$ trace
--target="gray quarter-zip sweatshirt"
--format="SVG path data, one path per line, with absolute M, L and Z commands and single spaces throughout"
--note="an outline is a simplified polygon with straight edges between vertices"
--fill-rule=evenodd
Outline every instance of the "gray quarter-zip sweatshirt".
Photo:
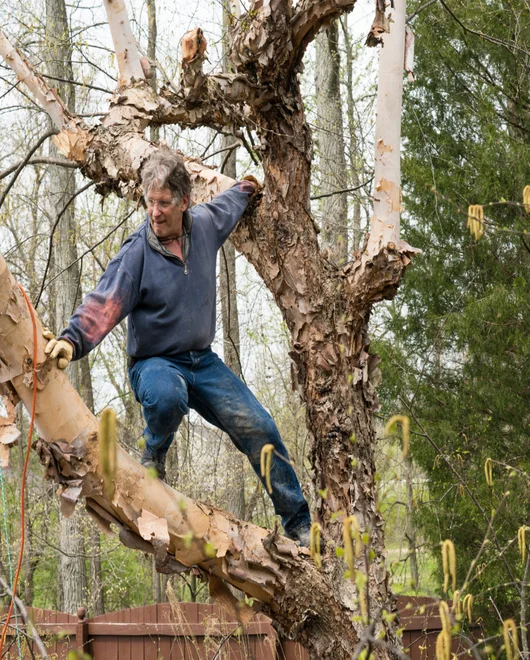
M 59 336 L 74 345 L 74 361 L 88 354 L 122 320 L 128 316 L 127 354 L 135 359 L 157 356 L 173 356 L 186 351 L 207 349 L 214 339 L 216 307 L 216 258 L 217 252 L 233 230 L 247 206 L 254 189 L 253 185 L 242 180 L 207 204 L 200 204 L 185 212 L 183 219 L 183 261 L 176 257 L 158 241 L 147 219 L 142 226 L 127 238 L 116 257 L 112 259 L 94 291 L 86 296 L 71 318 L 67 327 Z

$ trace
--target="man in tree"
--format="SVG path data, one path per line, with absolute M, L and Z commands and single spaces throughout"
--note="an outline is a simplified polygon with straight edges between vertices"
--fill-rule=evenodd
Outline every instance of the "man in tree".
M 261 479 L 260 461 L 262 449 L 267 444 L 273 445 L 275 455 L 271 468 L 272 500 L 276 514 L 281 516 L 286 536 L 309 545 L 310 513 L 286 450 L 273 420 L 246 386 L 210 348 L 215 331 L 216 287 L 216 255 L 244 212 L 258 185 L 253 176 L 239 182 L 210 202 L 189 208 L 191 182 L 182 159 L 166 148 L 154 153 L 142 167 L 142 183 L 148 218 L 126 241 L 101 278 L 95 290 L 85 298 L 57 340 L 50 334 L 46 351 L 64 369 L 70 361 L 85 357 L 124 317 L 129 316 L 127 347 L 130 381 L 137 400 L 141 403 L 146 423 L 144 451 L 141 462 L 161 479 L 165 478 L 165 459 L 178 426 L 191 407 L 209 422 L 228 434 L 238 449 L 247 455 L 255 471 Z

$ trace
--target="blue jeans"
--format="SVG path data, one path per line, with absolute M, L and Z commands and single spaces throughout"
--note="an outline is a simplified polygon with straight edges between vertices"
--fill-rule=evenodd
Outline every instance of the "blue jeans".
M 310 513 L 295 472 L 289 461 L 288 454 L 273 420 L 249 389 L 222 361 L 209 347 L 205 350 L 185 352 L 173 358 L 159 357 L 138 360 L 129 370 L 129 378 L 137 400 L 142 406 L 147 427 L 144 432 L 146 443 L 146 453 L 156 460 L 164 459 L 182 419 L 192 407 L 207 421 L 228 434 L 237 448 L 247 455 L 254 470 L 264 484 L 260 471 L 260 461 L 262 446 L 271 443 L 275 449 L 271 469 L 272 500 L 276 514 L 280 515 L 287 535 L 295 535 L 298 530 L 310 525 Z

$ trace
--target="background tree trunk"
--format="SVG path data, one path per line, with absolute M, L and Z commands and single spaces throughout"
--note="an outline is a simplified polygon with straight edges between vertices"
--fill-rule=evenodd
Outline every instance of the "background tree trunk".
M 77 263 L 69 268 L 66 267 L 77 259 L 76 237 L 77 232 L 74 203 L 69 203 L 75 192 L 75 170 L 51 165 L 49 175 L 49 189 L 52 225 L 58 221 L 53 250 L 53 271 L 58 277 L 53 286 L 55 317 L 55 331 L 59 332 L 67 323 L 72 313 L 80 302 L 80 270 Z M 59 540 L 60 550 L 58 558 L 61 602 L 60 609 L 74 615 L 78 608 L 87 604 L 87 588 L 84 527 L 80 511 L 68 520 L 60 514 L 60 533 Z M 64 0 L 46 0 L 46 51 L 49 75 L 61 80 L 73 80 L 72 55 L 69 28 Z M 78 391 L 85 392 L 90 401 L 91 396 L 87 364 L 83 380 L 83 366 L 79 362 L 71 364 L 68 368 L 69 377 Z M 75 111 L 75 97 L 74 86 L 64 82 L 57 82 L 58 91 L 71 111 Z M 60 156 L 54 145 L 50 147 L 50 157 Z M 68 203 L 68 208 L 63 212 Z
M 316 40 L 315 82 L 317 105 L 318 146 L 320 181 L 319 194 L 325 194 L 345 190 L 348 186 L 348 173 L 346 163 L 340 85 L 340 59 L 338 19 L 318 34 Z M 347 192 L 332 195 L 321 200 L 322 243 L 327 248 L 336 264 L 347 262 L 349 253 Z
M 353 66 L 355 59 L 351 37 L 348 25 L 348 14 L 340 18 L 343 31 L 345 50 L 346 86 L 349 150 L 349 178 L 352 188 L 358 188 L 364 177 L 362 170 L 364 164 L 361 157 L 357 136 L 360 129 L 355 116 L 355 106 L 353 94 Z M 360 200 L 361 190 L 353 191 L 352 247 L 353 251 L 359 250 L 361 241 L 361 204 Z
M 237 296 L 236 269 L 236 258 L 234 245 L 230 237 L 224 244 L 219 253 L 220 267 L 220 293 L 222 316 L 224 362 L 236 373 L 239 378 L 243 378 L 241 360 L 241 350 Z M 246 511 L 245 486 L 245 456 L 235 446 L 229 438 L 226 443 L 228 458 L 228 469 L 231 476 L 227 491 L 227 509 L 239 519 L 243 519 Z M 237 149 L 233 149 L 230 153 L 222 151 L 221 156 L 223 166 L 222 173 L 237 181 Z M 223 9 L 223 24 L 225 34 L 223 40 L 223 71 L 228 74 L 230 70 L 227 56 L 226 31 L 230 23 L 230 15 L 226 6 Z M 223 135 L 221 143 L 221 149 L 228 148 L 237 141 L 234 135 Z
M 150 84 L 155 93 L 157 90 L 157 72 L 156 63 L 157 55 L 156 51 L 157 41 L 157 25 L 156 4 L 156 0 L 146 0 L 147 13 L 148 17 L 148 44 L 147 55 L 150 61 L 152 77 L 151 76 Z M 160 139 L 160 127 L 156 125 L 150 126 L 150 138 L 152 142 L 158 143 Z

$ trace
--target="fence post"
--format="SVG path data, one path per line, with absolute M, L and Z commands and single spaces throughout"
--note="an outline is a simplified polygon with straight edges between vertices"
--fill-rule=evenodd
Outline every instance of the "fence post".
M 78 621 L 76 625 L 76 645 L 77 649 L 87 653 L 89 652 L 88 645 L 88 622 L 85 617 L 86 617 L 86 608 L 80 607 L 77 611 Z

